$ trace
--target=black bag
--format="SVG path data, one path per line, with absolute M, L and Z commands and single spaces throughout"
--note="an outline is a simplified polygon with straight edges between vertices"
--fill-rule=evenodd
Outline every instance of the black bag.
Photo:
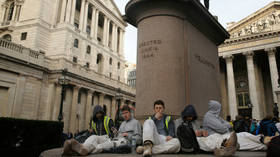
M 80 143 L 84 143 L 87 138 L 92 135 L 89 131 L 85 130 L 87 131 L 83 131 L 79 133 L 78 134 L 76 137 L 73 138 L 75 139 Z
M 198 141 L 197 141 L 195 133 L 191 125 L 183 122 L 178 128 L 177 131 L 177 135 L 179 140 L 181 144 L 181 151 L 187 153 L 198 153 L 200 151 Z

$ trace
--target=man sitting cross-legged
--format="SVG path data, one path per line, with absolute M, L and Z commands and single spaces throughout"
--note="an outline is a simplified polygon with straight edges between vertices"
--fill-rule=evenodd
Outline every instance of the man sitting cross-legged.
M 138 154 L 143 153 L 143 156 L 146 157 L 153 155 L 151 154 L 172 153 L 176 153 L 180 151 L 180 143 L 178 139 L 173 137 L 175 136 L 174 127 L 174 123 L 171 117 L 172 116 L 165 115 L 164 113 L 165 105 L 164 107 L 164 102 L 160 100 L 158 100 L 154 102 L 154 112 L 155 114 L 144 122 L 143 129 L 143 140 L 144 146 L 139 146 L 136 151 Z

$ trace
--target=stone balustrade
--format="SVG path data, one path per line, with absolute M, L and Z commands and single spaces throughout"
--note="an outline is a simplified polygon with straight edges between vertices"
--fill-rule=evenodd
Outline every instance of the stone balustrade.
M 4 55 L 19 59 L 27 62 L 30 63 L 44 67 L 44 62 L 45 54 L 42 52 L 37 51 L 33 50 L 30 49 L 18 44 L 16 44 L 12 42 L 2 39 L 0 39 L 0 54 L 4 54 Z
M 105 75 L 99 73 L 91 69 L 85 67 L 79 64 L 72 64 L 74 63 L 65 59 L 48 59 L 50 58 L 46 59 L 49 60 L 46 62 L 52 63 L 51 66 L 47 67 L 51 70 L 58 70 L 67 67 L 68 72 L 70 72 L 94 81 L 107 85 L 117 88 L 120 88 L 125 91 L 132 94 L 136 94 L 136 89 L 126 84 L 115 79 L 109 77 Z

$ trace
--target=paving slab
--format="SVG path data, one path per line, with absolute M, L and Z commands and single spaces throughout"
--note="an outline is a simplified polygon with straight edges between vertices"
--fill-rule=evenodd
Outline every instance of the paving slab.
M 234 157 L 264 157 L 266 156 L 266 152 L 262 151 L 239 151 L 235 153 Z M 215 155 L 211 154 L 161 154 L 159 155 L 153 155 L 153 157 L 187 157 L 211 157 Z M 91 154 L 86 157 L 129 157 L 133 156 L 138 157 L 142 157 L 142 155 L 134 154 L 113 154 L 102 153 L 98 154 Z M 40 157 L 61 157 L 62 148 L 57 148 L 53 149 L 47 150 L 41 153 Z M 72 156 L 75 157 L 77 156 Z

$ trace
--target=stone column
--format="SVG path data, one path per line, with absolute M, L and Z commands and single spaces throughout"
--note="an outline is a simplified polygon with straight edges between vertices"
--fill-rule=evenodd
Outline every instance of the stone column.
M 59 14 L 61 14 L 57 11 L 59 11 L 59 8 L 60 0 L 55 0 L 54 5 L 54 9 L 55 7 L 54 13 L 52 17 L 52 21 L 51 19 L 52 23 L 52 29 L 55 25 L 56 26 L 58 19 L 57 19 Z M 20 8 L 19 10 L 21 10 L 21 5 Z M 18 17 L 16 18 L 19 18 L 19 14 Z
M 103 28 L 103 33 L 102 42 L 104 46 L 107 46 L 107 42 L 106 44 L 107 40 L 106 38 L 107 36 L 107 27 L 108 19 L 105 15 L 104 17 L 104 21 Z
M 108 19 L 107 23 L 106 36 L 106 46 L 110 47 L 109 46 L 109 42 L 110 34 L 110 24 L 111 20 Z
M 112 42 L 111 47 L 114 52 L 116 49 L 115 47 L 116 43 L 116 28 L 117 30 L 116 24 L 113 23 L 112 32 Z
M 75 133 L 78 128 L 77 127 L 77 109 L 78 101 L 77 103 L 78 97 L 78 95 L 80 87 L 75 86 L 74 88 L 73 86 L 73 92 L 72 101 L 70 115 L 70 132 Z
M 51 115 L 53 114 L 51 114 L 53 103 L 54 105 L 54 97 L 55 85 L 54 83 L 50 83 L 48 87 L 48 92 L 47 101 L 45 114 L 44 119 L 47 120 L 51 120 Z
M 1 7 L 2 13 L 1 12 L 0 22 L 0 26 L 5 20 L 5 14 L 7 10 L 7 8 L 8 6 L 3 4 Z
M 85 125 L 86 129 L 89 129 L 89 125 L 92 112 L 91 106 L 92 102 L 93 92 L 95 91 L 89 90 L 88 89 L 87 95 L 86 110 L 86 116 Z
M 117 107 L 117 102 L 115 97 L 112 97 L 112 103 L 111 101 L 112 107 L 112 112 L 111 110 L 112 114 L 111 117 L 114 121 L 115 119 Z
M 85 4 L 85 0 L 81 0 L 82 3 L 81 4 L 80 14 L 79 23 L 79 28 L 82 32 L 83 24 L 84 14 Z
M 69 132 L 70 124 L 71 113 L 72 97 L 73 93 L 71 88 L 68 88 L 66 87 L 65 99 L 63 103 L 63 116 L 64 128 L 64 132 Z
M 92 8 L 92 13 L 91 26 L 91 30 L 90 37 L 93 38 L 94 38 L 94 33 L 95 35 L 94 31 L 95 33 L 95 22 L 96 16 L 95 18 L 96 14 L 96 9 L 93 5 Z
M 63 23 L 64 21 L 65 14 L 66 6 L 66 0 L 62 0 L 61 14 L 60 17 L 60 23 Z
M 280 102 L 280 92 L 279 88 L 276 92 L 275 90 L 275 93 L 277 97 L 277 101 Z M 280 113 L 280 104 L 277 104 L 279 113 Z
M 265 49 L 265 50 L 268 54 L 268 55 L 270 70 L 271 79 L 272 89 L 274 104 L 275 103 L 279 102 L 277 100 L 277 96 L 275 92 L 276 91 L 278 90 L 278 77 L 279 79 L 277 65 L 275 56 L 276 50 L 276 48 L 268 48 L 270 49 Z
M 65 18 L 66 23 L 70 23 L 71 12 L 72 4 L 72 0 L 68 0 L 67 2 L 66 11 L 66 20 Z
M 99 96 L 99 105 L 103 106 L 104 104 L 104 98 L 105 94 L 104 93 L 100 93 Z
M 224 56 L 225 60 L 226 60 L 227 76 L 228 95 L 228 103 L 229 107 L 230 115 L 232 118 L 235 118 L 236 115 L 238 115 L 237 104 L 236 98 L 235 81 L 234 77 L 233 60 L 233 56 L 231 55 L 227 55 L 229 56 Z
M 25 87 L 26 79 L 24 76 L 20 75 L 19 76 L 17 80 L 17 88 L 15 96 L 14 106 L 13 110 L 13 114 L 12 114 L 14 118 L 20 118 L 21 111 L 23 99 L 23 96 L 25 88 L 23 87 Z
M 60 104 L 61 94 L 62 89 L 61 85 L 57 84 L 56 86 L 55 97 L 54 109 L 53 110 L 52 119 L 53 121 L 57 121 L 58 120 L 58 116 L 60 108 Z
M 76 7 L 76 0 L 72 0 L 72 5 L 71 14 L 71 18 L 70 22 L 73 26 L 74 24 L 75 17 Z
M 120 33 L 119 42 L 119 55 L 123 56 L 123 44 L 124 36 L 123 38 L 124 32 L 124 31 L 120 29 Z
M 98 33 L 98 29 L 99 25 L 98 27 L 99 14 L 99 10 L 96 10 L 95 19 L 94 32 L 94 39 L 97 40 Z
M 258 120 L 261 120 L 262 116 L 261 115 L 260 108 L 260 104 L 257 93 L 257 88 L 255 72 L 254 65 L 253 56 L 254 52 L 253 51 L 249 51 L 242 54 L 246 55 L 247 68 L 248 78 L 249 86 L 250 100 L 253 107 L 252 110 L 252 117 Z
M 90 2 L 86 1 L 85 6 L 84 19 L 83 18 L 84 22 L 83 27 L 83 32 L 86 33 L 87 24 L 88 18 L 88 9 L 89 3 Z

